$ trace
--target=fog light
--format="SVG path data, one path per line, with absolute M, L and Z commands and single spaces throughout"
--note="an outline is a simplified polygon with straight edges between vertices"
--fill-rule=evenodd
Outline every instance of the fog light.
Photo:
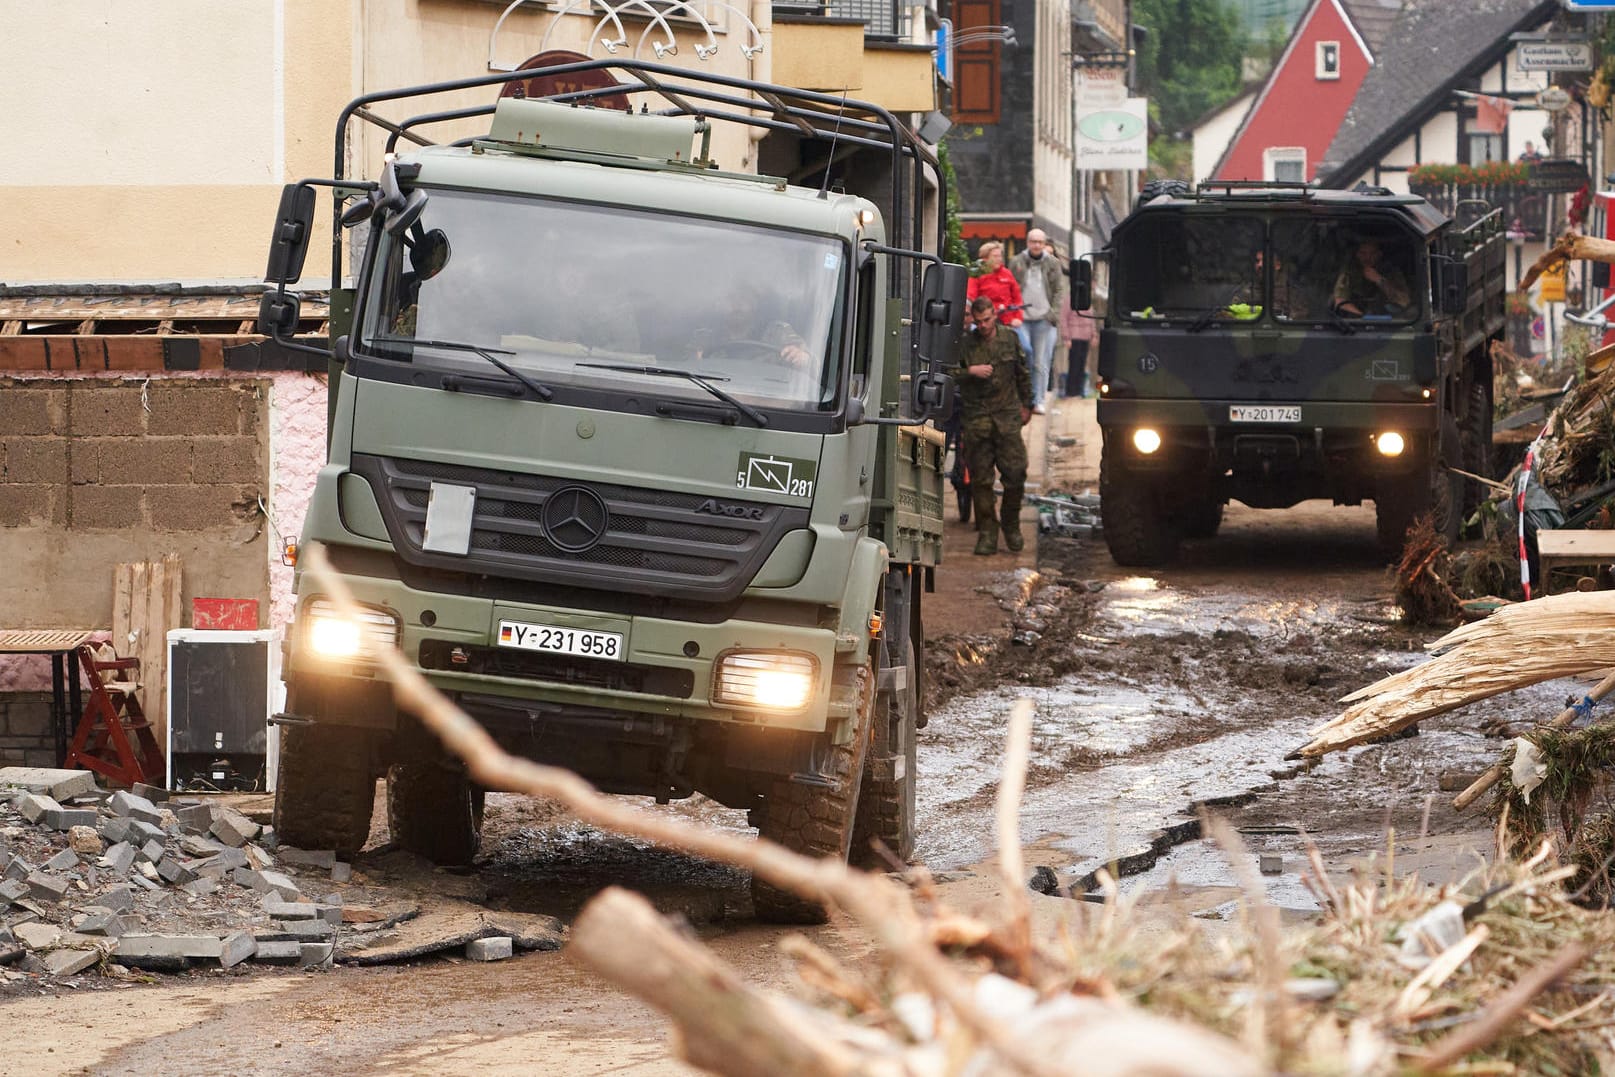
M 1110 385 L 1107 383 L 1100 383 L 1099 390 L 1100 395 L 1108 395 L 1110 391 Z
M 343 615 L 334 603 L 325 599 L 314 599 L 304 608 L 303 615 L 305 638 L 310 650 L 321 657 L 336 658 L 372 657 L 385 648 L 396 646 L 399 636 L 398 621 L 390 612 L 374 608 L 361 608 L 353 618 Z
M 1160 434 L 1151 428 L 1138 428 L 1133 433 L 1132 438 L 1135 448 L 1141 453 L 1147 455 L 1155 453 L 1161 447 L 1162 441 Z
M 812 698 L 818 663 L 812 655 L 784 652 L 733 652 L 723 656 L 717 663 L 713 694 L 713 702 L 735 706 L 783 712 L 801 710 Z
M 1402 435 L 1393 431 L 1387 431 L 1378 435 L 1375 440 L 1376 447 L 1381 454 L 1387 457 L 1395 457 L 1401 455 L 1405 448 L 1405 442 Z
M 1430 388 L 1426 387 L 1421 390 L 1421 395 L 1423 399 L 1427 400 L 1431 399 L 1433 394 Z

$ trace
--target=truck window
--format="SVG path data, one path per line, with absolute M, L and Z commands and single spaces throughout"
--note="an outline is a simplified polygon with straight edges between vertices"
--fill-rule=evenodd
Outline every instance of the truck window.
M 1141 213 L 1118 239 L 1113 273 L 1115 280 L 1115 309 L 1124 320 L 1145 321 L 1198 316 L 1209 310 L 1244 304 L 1252 309 L 1265 305 L 1265 286 L 1258 262 L 1265 240 L 1263 221 L 1254 217 L 1167 213 Z
M 408 237 L 381 240 L 363 315 L 363 345 L 375 355 L 462 372 L 486 372 L 483 359 L 423 343 L 435 340 L 502 350 L 507 360 L 561 393 L 568 388 L 707 400 L 705 389 L 680 379 L 601 369 L 587 364 L 674 367 L 703 375 L 750 405 L 803 411 L 835 409 L 840 350 L 836 332 L 846 276 L 846 246 L 832 237 L 604 206 L 435 188 L 419 224 Z M 413 248 L 434 231 L 446 236 L 447 252 L 421 266 Z
M 1333 320 L 1335 315 L 1371 326 L 1376 323 L 1404 324 L 1418 317 L 1423 307 L 1422 292 L 1424 287 L 1418 269 L 1420 244 L 1389 220 L 1357 219 L 1317 219 L 1274 221 L 1271 231 L 1274 266 L 1274 314 L 1281 320 L 1319 323 Z

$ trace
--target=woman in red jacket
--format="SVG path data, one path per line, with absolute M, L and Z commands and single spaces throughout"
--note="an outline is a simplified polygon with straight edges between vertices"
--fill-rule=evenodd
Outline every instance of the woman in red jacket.
M 986 270 L 980 275 L 969 279 L 967 299 L 972 301 L 979 295 L 985 295 L 993 302 L 1000 323 L 1012 329 L 1016 334 L 1026 355 L 1030 357 L 1031 351 L 1029 335 L 1023 324 L 1022 308 L 1024 303 L 1019 284 L 1004 263 L 1003 244 L 997 241 L 987 241 L 978 248 L 978 256 Z

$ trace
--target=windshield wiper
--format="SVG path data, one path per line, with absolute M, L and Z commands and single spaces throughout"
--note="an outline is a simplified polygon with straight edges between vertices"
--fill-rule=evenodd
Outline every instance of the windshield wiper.
M 437 348 L 474 353 L 479 355 L 497 368 L 518 381 L 542 401 L 549 401 L 553 396 L 553 391 L 497 358 L 495 354 L 514 355 L 514 351 L 506 349 L 492 349 L 468 343 L 398 336 L 383 335 L 372 337 L 375 341 Z
M 626 364 L 578 363 L 579 367 L 608 370 L 616 372 L 668 377 L 679 377 L 689 380 L 709 392 L 712 396 L 737 409 L 760 427 L 766 427 L 768 422 L 767 416 L 711 384 L 712 380 L 730 380 L 719 376 L 699 374 L 681 369 L 656 366 L 639 366 Z
M 1185 328 L 1187 333 L 1198 333 L 1203 331 L 1213 324 L 1219 314 L 1226 310 L 1226 307 L 1221 306 L 1208 308 Z

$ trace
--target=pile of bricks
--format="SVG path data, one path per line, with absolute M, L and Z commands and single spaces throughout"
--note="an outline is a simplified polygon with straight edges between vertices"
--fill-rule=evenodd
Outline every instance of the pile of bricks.
M 329 967 L 341 931 L 376 931 L 387 922 L 371 905 L 351 902 L 330 887 L 351 882 L 351 867 L 330 852 L 278 847 L 272 832 L 233 809 L 192 799 L 168 799 L 165 791 L 143 786 L 110 794 L 98 788 L 90 772 L 0 768 L 0 982 L 31 976 L 69 977 L 106 963 L 157 971 L 178 971 L 194 967 L 230 968 L 246 961 L 309 967 Z

